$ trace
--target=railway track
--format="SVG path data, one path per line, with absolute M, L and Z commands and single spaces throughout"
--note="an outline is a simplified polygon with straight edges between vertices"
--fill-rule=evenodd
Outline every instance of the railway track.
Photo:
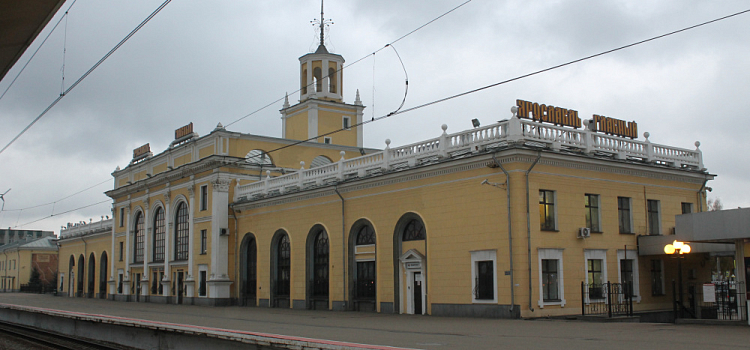
M 6 336 L 29 344 L 28 349 L 59 349 L 82 350 L 135 350 L 135 348 L 128 347 L 115 344 L 85 339 L 32 327 L 3 321 L 0 321 L 0 336 Z

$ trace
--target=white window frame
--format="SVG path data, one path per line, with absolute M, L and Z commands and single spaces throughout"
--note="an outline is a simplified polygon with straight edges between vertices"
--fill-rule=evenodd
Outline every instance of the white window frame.
M 547 191 L 552 192 L 553 216 L 554 214 L 553 221 L 553 227 L 552 231 L 558 231 L 558 209 L 557 192 L 556 190 L 552 190 L 544 189 L 540 188 L 539 191 Z M 541 229 L 541 222 L 540 224 L 540 231 Z M 542 230 L 545 231 L 550 231 L 548 230 Z
M 207 229 L 203 229 L 201 230 L 200 231 L 200 249 L 201 247 L 200 255 L 204 255 L 207 254 L 207 241 L 208 237 L 207 233 Z
M 119 227 L 124 227 L 124 222 L 125 207 L 120 207 L 119 214 Z
M 204 211 L 208 210 L 208 186 L 207 184 L 205 185 L 201 185 L 200 188 L 200 211 Z
M 585 193 L 584 196 L 589 196 L 596 197 L 597 202 L 596 211 L 598 226 L 596 230 L 595 231 L 593 227 L 585 226 L 590 228 L 591 232 L 602 233 L 603 231 L 602 214 L 601 216 L 602 208 L 602 203 L 600 194 Z M 588 210 L 590 209 L 586 208 L 584 208 Z
M 497 274 L 498 267 L 497 264 L 497 254 L 496 250 L 484 250 L 480 251 L 471 251 L 471 275 L 472 287 L 471 291 L 472 299 L 472 303 L 479 304 L 496 304 L 498 301 Z M 493 261 L 493 299 L 476 299 L 476 295 L 473 291 L 477 288 L 476 284 L 477 266 L 480 261 Z
M 585 282 L 587 285 L 591 283 L 588 279 L 588 260 L 602 260 L 602 280 L 605 284 L 608 280 L 607 268 L 608 268 L 606 257 L 607 250 L 599 249 L 586 249 L 584 254 L 585 258 L 584 262 L 585 264 L 584 268 L 585 272 Z M 598 301 L 607 299 L 605 294 L 602 299 L 591 299 Z M 590 301 L 589 298 L 587 295 L 585 302 L 587 305 Z M 619 264 L 618 267 L 619 270 Z
M 618 232 L 621 234 L 633 234 L 635 233 L 633 220 L 633 212 L 632 197 L 628 197 L 618 196 L 617 203 L 617 208 L 618 214 L 617 212 L 618 222 Z M 622 198 L 627 199 L 628 207 L 628 216 L 630 232 L 620 232 L 619 227 L 620 222 L 619 213 L 619 199 Z
M 208 292 L 208 283 L 207 285 L 208 280 L 207 265 L 203 264 L 199 265 L 198 266 L 198 274 L 199 278 L 198 285 L 198 293 L 195 294 L 197 294 L 199 298 L 207 298 L 209 293 Z M 206 280 L 205 295 L 200 295 L 200 285 L 201 281 L 200 280 L 201 272 L 205 272 Z
M 330 137 L 324 137 L 324 143 L 327 144 L 331 144 L 332 142 L 332 138 Z
M 662 230 L 662 222 L 661 217 L 662 213 L 661 204 L 661 200 L 651 199 L 647 199 L 646 203 L 647 223 L 647 231 L 649 227 L 650 229 L 650 214 L 648 210 L 648 202 L 651 201 L 655 201 L 657 205 L 657 214 L 658 214 L 656 219 L 657 221 L 656 225 L 657 229 L 657 232 L 653 233 L 649 231 L 646 235 L 663 235 Z
M 627 250 L 627 260 L 633 260 L 633 292 L 634 296 L 633 300 L 640 304 L 641 298 L 641 294 L 639 288 L 639 271 L 638 254 L 636 250 Z M 623 279 L 621 275 L 621 261 L 625 259 L 625 250 L 621 249 L 617 251 L 617 267 L 618 279 L 619 283 L 623 283 Z
M 342 129 L 349 130 L 351 129 L 351 117 L 347 116 L 342 116 Z
M 563 249 L 549 248 L 538 248 L 538 269 L 539 295 L 538 306 L 543 309 L 545 306 L 554 305 L 558 305 L 561 307 L 565 307 L 566 301 L 564 291 L 564 279 L 563 256 Z M 558 260 L 558 281 L 559 285 L 558 292 L 560 297 L 560 301 L 544 301 L 543 293 L 542 260 Z

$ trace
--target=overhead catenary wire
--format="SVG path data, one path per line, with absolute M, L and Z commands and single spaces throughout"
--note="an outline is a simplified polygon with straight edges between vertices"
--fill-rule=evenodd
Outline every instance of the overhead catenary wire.
M 381 51 L 416 32 L 467 4 L 473 0 L 467 0 L 446 12 L 436 17 L 422 25 L 411 31 L 394 40 L 382 47 L 369 54 L 362 57 L 325 76 L 326 78 L 336 74 L 342 70 L 358 63 L 363 60 L 372 56 Z M 277 99 L 260 108 L 253 111 L 236 120 L 233 121 L 225 125 L 226 128 L 253 115 L 263 110 L 284 100 L 286 96 Z M 291 92 L 294 94 L 301 91 L 303 87 L 301 87 Z M 312 82 L 305 86 L 305 88 L 310 88 L 316 83 Z
M 715 19 L 656 36 L 595 54 L 587 56 L 543 69 L 487 85 L 432 101 L 412 107 L 394 112 L 357 123 L 353 124 L 349 128 L 361 126 L 397 115 L 409 112 L 471 94 L 491 88 L 560 68 L 618 51 L 689 30 L 713 23 L 750 12 L 749 9 Z M 290 144 L 273 149 L 267 152 L 268 154 L 321 138 L 327 136 L 343 131 L 348 130 L 348 128 L 341 128 L 303 140 L 297 141 Z
M 112 180 L 111 179 L 107 179 L 94 185 L 88 187 L 66 196 L 54 201 L 42 204 L 27 207 L 23 208 L 13 209 L 9 209 L 5 210 L 4 207 L 0 212 L 4 211 L 8 212 L 15 211 L 20 211 L 38 208 L 55 204 L 79 194 L 85 192 Z
M 34 52 L 24 65 L 19 71 L 11 82 L 0 96 L 0 101 L 4 97 L 13 85 L 33 59 L 39 51 L 44 45 L 51 35 L 62 21 L 62 20 L 67 18 L 70 10 L 76 2 L 78 0 L 74 0 L 68 8 L 64 14 L 50 31 Z M 66 27 L 67 25 L 67 19 L 66 21 Z
M 51 218 L 57 216 L 64 214 L 65 214 L 78 210 L 83 209 L 102 204 L 107 203 L 111 203 L 110 199 L 106 200 L 80 207 L 62 212 L 54 214 L 50 214 L 49 216 L 44 217 L 19 225 L 17 223 L 15 227 L 24 226 L 31 224 Z
M 172 1 L 170 0 L 166 0 L 134 29 L 114 47 L 68 88 L 61 93 L 48 107 L 17 135 L 5 146 L 0 151 L 1 154 L 47 113 L 50 110 L 63 98 L 79 84 L 108 58 L 157 14 Z

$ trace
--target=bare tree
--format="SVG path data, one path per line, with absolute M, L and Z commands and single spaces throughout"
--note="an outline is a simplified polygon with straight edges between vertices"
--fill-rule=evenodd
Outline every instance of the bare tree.
M 718 211 L 723 209 L 723 205 L 719 197 L 715 199 L 708 199 L 707 203 L 707 207 L 708 211 Z

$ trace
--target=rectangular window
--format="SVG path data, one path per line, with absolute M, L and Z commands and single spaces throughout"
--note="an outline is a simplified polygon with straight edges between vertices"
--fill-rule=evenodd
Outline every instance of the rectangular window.
M 558 274 L 558 260 L 554 259 L 542 259 L 542 280 L 543 302 L 560 301 Z
M 207 230 L 203 229 L 205 230 L 201 230 L 201 253 L 199 254 L 206 254 L 207 252 Z
M 324 137 L 324 143 L 327 144 L 331 144 L 332 142 L 332 138 L 328 137 Z
M 660 296 L 665 295 L 664 281 L 663 262 L 662 260 L 651 260 L 651 287 L 653 296 Z
M 207 210 L 208 200 L 208 196 L 207 185 L 202 185 L 200 188 L 200 210 L 203 211 Z
M 586 227 L 590 228 L 591 232 L 601 232 L 600 221 L 599 199 L 599 195 L 591 194 L 585 194 L 585 205 Z
M 601 299 L 604 297 L 603 292 L 603 282 L 604 284 L 602 269 L 602 259 L 587 259 L 587 272 L 589 292 L 589 299 Z
M 124 225 L 124 218 L 125 208 L 123 207 L 121 207 L 119 213 L 119 227 L 123 227 Z
M 546 190 L 539 190 L 539 202 L 540 222 L 541 230 L 556 230 L 555 219 L 555 212 L 554 195 L 554 191 Z
M 207 294 L 206 288 L 207 280 L 207 266 L 205 265 L 200 265 L 199 268 L 199 289 L 198 293 L 200 297 L 205 297 Z
M 647 200 L 648 224 L 648 235 L 661 235 L 660 228 L 660 219 L 659 212 L 660 202 L 657 200 Z
M 351 125 L 350 121 L 350 117 L 346 116 L 345 115 L 342 119 L 342 128 L 347 130 L 349 129 Z
M 688 203 L 685 202 L 681 203 L 682 214 L 688 214 L 693 212 L 692 207 L 692 203 Z
M 539 248 L 538 255 L 539 291 L 540 289 L 538 304 L 541 309 L 548 305 L 558 305 L 564 307 L 566 303 L 564 289 L 563 249 L 555 249 Z
M 627 197 L 618 197 L 618 210 L 619 232 L 622 234 L 628 234 L 633 233 L 632 230 L 631 202 L 631 198 Z
M 125 242 L 119 242 L 119 261 L 123 261 L 124 243 Z

